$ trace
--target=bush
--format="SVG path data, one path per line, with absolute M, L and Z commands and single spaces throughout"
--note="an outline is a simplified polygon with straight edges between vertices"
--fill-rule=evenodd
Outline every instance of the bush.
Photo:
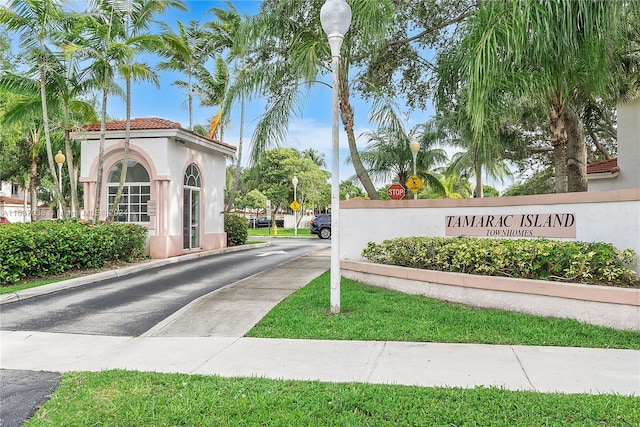
M 224 229 L 227 234 L 227 246 L 233 246 L 242 245 L 246 243 L 248 236 L 248 222 L 244 217 L 235 214 L 227 213 L 224 216 Z
M 636 256 L 632 250 L 619 251 L 613 245 L 605 243 L 573 242 L 538 239 L 498 239 L 459 237 L 453 238 L 431 237 L 407 237 L 386 240 L 379 244 L 370 241 L 362 252 L 362 256 L 372 262 L 424 269 L 482 275 L 557 281 L 626 287 L 640 287 L 640 280 L 634 271 L 627 267 L 635 264 Z
M 15 283 L 22 279 L 63 273 L 73 269 L 99 268 L 115 261 L 123 261 L 128 262 L 143 258 L 146 245 L 147 229 L 137 224 L 104 224 L 90 225 L 76 221 L 40 221 L 26 224 L 17 223 L 0 226 L 0 285 Z

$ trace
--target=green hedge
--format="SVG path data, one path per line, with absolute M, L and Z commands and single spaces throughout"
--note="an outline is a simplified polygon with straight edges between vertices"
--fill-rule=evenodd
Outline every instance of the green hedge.
M 74 221 L 41 221 L 23 224 L 19 223 L 0 225 L 0 285 L 8 285 L 29 277 L 41 277 L 53 274 L 60 274 L 70 270 L 102 267 L 113 261 L 122 261 L 129 262 L 144 257 L 147 235 L 147 229 L 137 224 L 107 224 L 89 225 Z
M 371 262 L 423 269 L 481 275 L 521 278 L 626 287 L 640 287 L 640 280 L 634 271 L 627 267 L 635 264 L 636 256 L 632 250 L 619 251 L 613 245 L 605 243 L 573 242 L 538 239 L 501 239 L 458 237 L 453 238 L 431 237 L 408 237 L 386 240 L 379 244 L 370 241 L 362 252 L 362 256 Z
M 243 216 L 227 213 L 224 216 L 224 229 L 227 234 L 227 246 L 236 246 L 245 244 L 248 237 L 248 221 Z

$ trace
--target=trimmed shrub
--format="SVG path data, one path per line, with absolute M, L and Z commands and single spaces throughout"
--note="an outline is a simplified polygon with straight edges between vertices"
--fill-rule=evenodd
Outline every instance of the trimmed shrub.
M 636 256 L 633 250 L 618 250 L 611 244 L 599 242 L 572 242 L 543 239 L 507 239 L 471 238 L 462 236 L 453 238 L 433 237 L 408 237 L 386 240 L 379 244 L 370 241 L 362 251 L 362 256 L 371 262 L 423 269 L 481 275 L 521 278 L 626 287 L 640 287 L 640 280 L 634 271 L 627 267 L 636 263 Z
M 99 268 L 115 261 L 128 262 L 145 257 L 144 253 L 146 245 L 147 229 L 137 224 L 104 224 L 90 225 L 76 221 L 40 221 L 32 223 L 19 223 L 0 225 L 0 285 L 15 283 L 22 279 L 63 273 L 73 269 Z
M 246 243 L 248 236 L 248 221 L 242 216 L 225 212 L 224 217 L 224 229 L 227 234 L 227 246 L 233 246 L 242 245 Z

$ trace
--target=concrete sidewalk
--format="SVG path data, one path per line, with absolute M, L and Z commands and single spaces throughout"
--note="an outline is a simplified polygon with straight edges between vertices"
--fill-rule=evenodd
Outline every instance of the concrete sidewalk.
M 513 390 L 529 390 L 543 392 L 640 395 L 639 373 L 640 361 L 638 351 L 622 350 L 490 345 L 387 342 L 303 340 L 219 337 L 140 337 L 136 338 L 24 332 L 2 332 L 2 368 L 59 372 L 115 369 L 229 376 L 255 376 L 278 379 L 382 383 L 427 386 L 458 387 L 493 386 Z
M 4 369 L 53 371 L 58 372 L 116 369 L 230 376 L 257 376 L 271 378 L 341 382 L 361 382 L 456 387 L 494 386 L 512 390 L 532 390 L 542 392 L 585 393 L 611 393 L 640 396 L 640 351 L 629 350 L 462 344 L 274 339 L 243 338 L 244 334 L 278 302 L 328 269 L 330 262 L 329 249 L 308 255 L 247 279 L 198 299 L 140 337 L 120 337 L 30 332 L 0 331 L 0 367 Z

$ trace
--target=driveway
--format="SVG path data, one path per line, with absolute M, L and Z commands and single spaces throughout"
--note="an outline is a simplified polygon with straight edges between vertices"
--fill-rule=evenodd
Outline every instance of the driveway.
M 328 247 L 327 243 L 314 239 L 272 239 L 272 246 L 202 257 L 194 260 L 171 264 L 124 276 L 113 278 L 27 299 L 3 304 L 0 316 L 0 329 L 7 331 L 29 331 L 117 336 L 139 336 L 191 302 L 205 295 L 246 278 L 324 247 Z

